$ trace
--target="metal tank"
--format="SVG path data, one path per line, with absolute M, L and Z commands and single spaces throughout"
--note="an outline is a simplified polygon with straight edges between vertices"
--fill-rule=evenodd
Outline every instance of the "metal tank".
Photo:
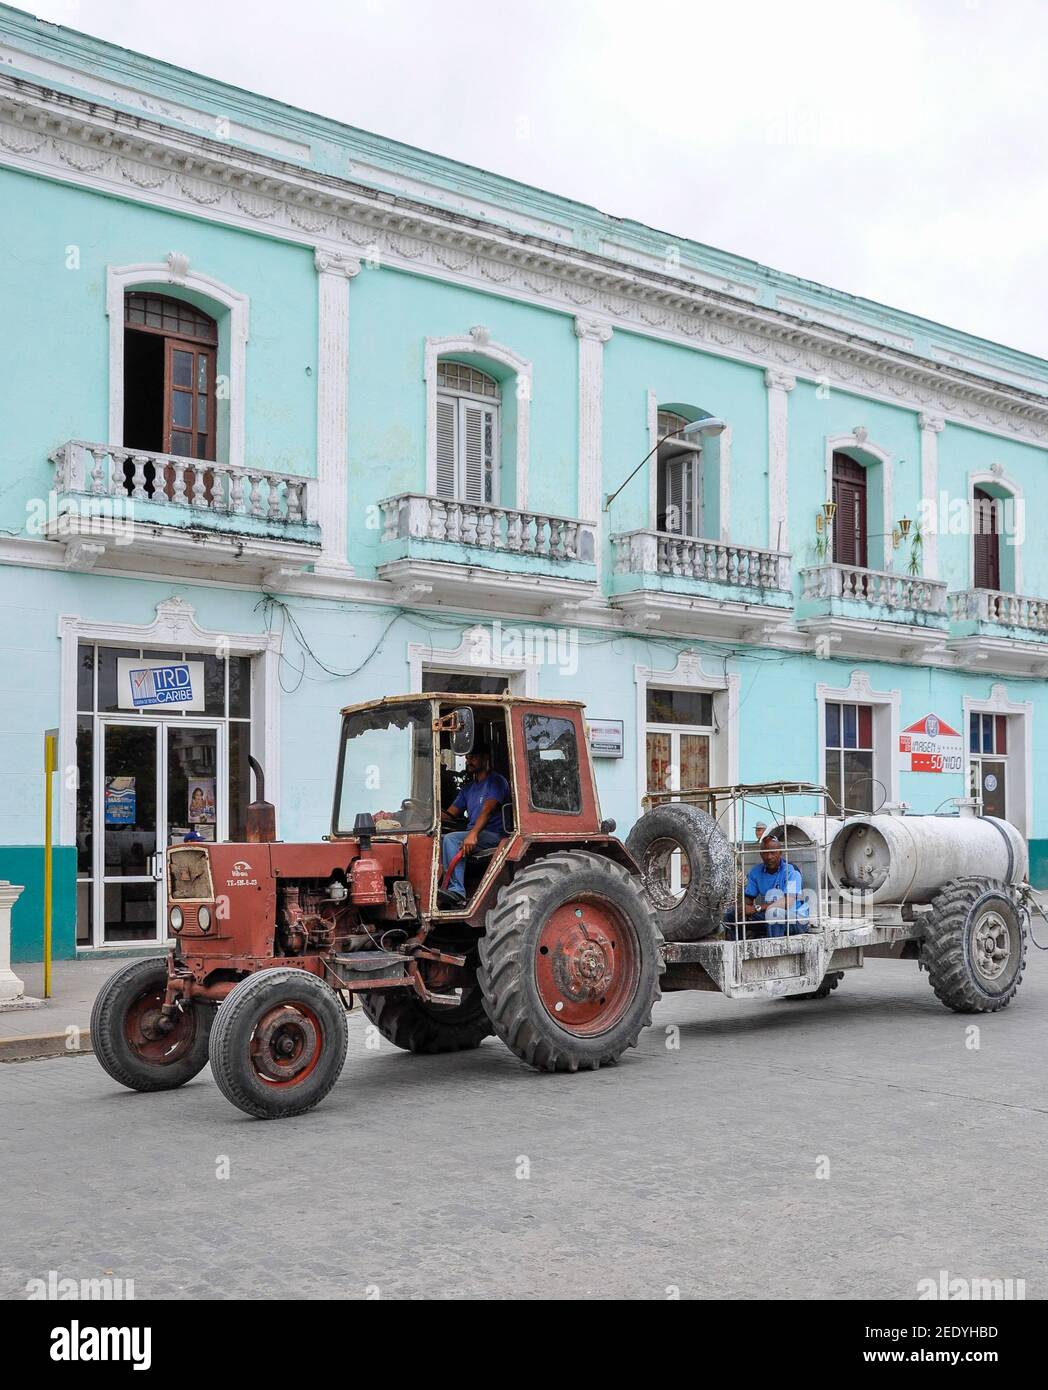
M 842 818 L 818 815 L 801 815 L 786 818 L 770 827 L 766 834 L 774 836 L 782 842 L 786 859 L 800 871 L 805 888 L 817 892 L 820 887 L 818 876 L 818 850 L 823 849 L 828 853 L 839 831 L 845 822 Z M 758 856 L 753 855 L 753 863 L 758 862 Z
M 1026 843 L 1019 831 L 1007 821 L 992 817 L 919 815 L 913 816 L 851 816 L 840 826 L 827 859 L 832 885 L 845 894 L 858 890 L 868 894 L 870 903 L 928 903 L 953 879 L 977 876 L 1016 885 L 1027 877 L 1028 856 Z

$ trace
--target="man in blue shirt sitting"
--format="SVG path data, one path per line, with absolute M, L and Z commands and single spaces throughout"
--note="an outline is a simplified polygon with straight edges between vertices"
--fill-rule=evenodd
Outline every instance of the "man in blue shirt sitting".
M 461 849 L 462 855 L 452 872 L 446 889 L 438 894 L 440 905 L 448 908 L 461 906 L 465 901 L 464 871 L 466 858 L 476 850 L 495 847 L 503 837 L 502 805 L 511 799 L 509 783 L 501 774 L 491 771 L 489 754 L 479 748 L 466 756 L 468 779 L 443 815 L 453 821 L 465 815 L 467 830 L 444 833 L 441 846 L 442 882 L 452 861 Z
M 783 858 L 781 842 L 770 834 L 761 841 L 761 862 L 749 870 L 744 890 L 744 913 L 747 937 L 762 936 L 779 937 L 808 931 L 810 907 L 804 895 L 803 882 L 799 870 Z M 733 905 L 725 914 L 727 939 L 738 939 L 740 934 L 737 910 Z

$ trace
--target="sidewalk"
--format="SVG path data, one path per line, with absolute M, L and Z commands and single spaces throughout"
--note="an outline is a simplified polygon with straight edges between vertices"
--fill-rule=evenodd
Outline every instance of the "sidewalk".
M 55 961 L 52 967 L 52 998 L 38 1007 L 0 1011 L 0 1062 L 23 1061 L 32 1058 L 76 1054 L 91 1050 L 89 1023 L 95 997 L 105 980 L 129 962 L 126 956 L 103 959 Z M 24 980 L 26 996 L 43 998 L 43 965 L 41 961 L 15 964 L 16 973 Z

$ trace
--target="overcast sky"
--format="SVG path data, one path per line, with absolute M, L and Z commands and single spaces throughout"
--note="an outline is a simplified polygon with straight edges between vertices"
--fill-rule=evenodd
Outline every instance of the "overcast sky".
M 1048 358 L 1048 172 L 1048 0 L 560 0 L 179 0 L 177 7 L 139 0 L 21 0 L 35 14 L 266 95 L 595 205 L 601 208 Z

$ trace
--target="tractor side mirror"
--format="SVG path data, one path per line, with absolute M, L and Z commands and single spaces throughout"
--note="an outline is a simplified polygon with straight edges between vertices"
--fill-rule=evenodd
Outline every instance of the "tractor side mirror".
M 469 707 L 461 707 L 452 712 L 455 722 L 450 742 L 451 750 L 455 753 L 461 755 L 469 754 L 473 749 L 475 737 L 475 724 L 473 710 Z

